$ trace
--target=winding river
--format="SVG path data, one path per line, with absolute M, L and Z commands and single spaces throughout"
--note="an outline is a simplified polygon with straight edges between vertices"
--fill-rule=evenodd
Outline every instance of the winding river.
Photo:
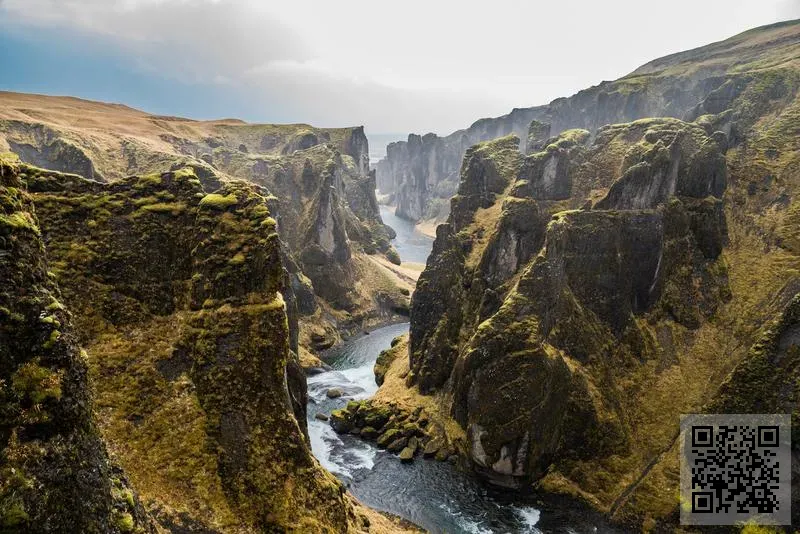
M 373 365 L 380 351 L 389 347 L 392 339 L 408 331 L 408 322 L 379 328 L 329 351 L 323 358 L 333 369 L 308 377 L 308 423 L 313 452 L 323 466 L 340 478 L 360 501 L 373 508 L 389 512 L 409 520 L 434 533 L 536 533 L 543 532 L 586 533 L 599 532 L 591 515 L 576 511 L 575 506 L 546 505 L 532 496 L 524 500 L 492 488 L 485 487 L 450 463 L 418 458 L 408 464 L 401 463 L 395 456 L 353 436 L 336 434 L 327 422 L 315 419 L 315 413 L 328 413 L 345 405 L 348 400 L 369 398 L 377 389 L 373 372 Z M 398 218 L 385 206 L 381 213 L 385 222 L 394 228 L 397 234 L 394 244 L 403 261 L 425 262 L 433 241 L 416 231 L 413 224 Z M 328 399 L 325 392 L 332 387 L 342 388 L 343 398 Z

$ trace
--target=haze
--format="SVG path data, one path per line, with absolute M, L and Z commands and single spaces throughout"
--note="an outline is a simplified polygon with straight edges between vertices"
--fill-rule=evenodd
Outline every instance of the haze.
M 543 104 L 604 80 L 618 78 L 653 58 L 716 41 L 756 26 L 800 16 L 800 2 L 792 0 L 714 1 L 681 0 L 653 3 L 629 0 L 538 2 L 499 0 L 492 2 L 438 2 L 415 0 L 400 2 L 348 1 L 262 2 L 251 0 L 0 0 L 0 47 L 3 67 L 0 71 L 0 89 L 51 94 L 65 94 L 128 104 L 151 112 L 202 118 L 234 117 L 260 122 L 306 122 L 321 126 L 365 125 L 368 132 L 434 132 L 442 134 L 470 125 L 476 118 L 507 113 L 511 108 Z

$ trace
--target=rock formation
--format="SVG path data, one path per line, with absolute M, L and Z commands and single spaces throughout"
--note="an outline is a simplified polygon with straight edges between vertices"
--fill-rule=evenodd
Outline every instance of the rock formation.
M 77 334 L 49 266 L 39 221 L 31 198 L 24 190 L 17 163 L 9 158 L 0 158 L 0 277 L 4 281 L 0 293 L 0 531 L 12 532 L 155 532 L 153 524 L 121 470 L 110 461 L 98 428 L 88 387 L 86 353 L 79 347 Z
M 799 378 L 792 359 L 776 355 L 796 353 L 794 296 L 800 293 L 797 202 L 800 180 L 797 172 L 800 65 L 785 53 L 800 40 L 800 24 L 788 23 L 751 31 L 721 44 L 659 60 L 637 71 L 643 90 L 621 98 L 619 107 L 590 107 L 612 98 L 596 88 L 551 104 L 548 122 L 559 135 L 540 141 L 545 128 L 535 123 L 529 130 L 537 145 L 521 152 L 514 135 L 482 143 L 467 149 L 447 223 L 439 226 L 433 251 L 412 300 L 408 382 L 424 394 L 434 394 L 468 435 L 460 453 L 478 474 L 495 484 L 518 488 L 531 486 L 580 498 L 620 522 L 640 528 L 677 520 L 677 436 L 680 414 L 704 411 L 798 411 L 798 399 L 791 386 Z M 689 120 L 651 118 L 585 130 L 565 130 L 573 116 L 591 128 L 616 119 L 624 109 L 646 114 L 675 115 L 685 109 Z M 662 90 L 688 83 L 686 92 L 664 104 Z M 682 77 L 694 62 L 700 72 L 719 72 L 719 78 Z M 731 74 L 727 47 L 732 47 L 743 63 Z M 766 327 L 773 341 L 756 343 Z M 777 365 L 785 372 L 780 377 L 767 370 Z M 661 111 L 651 107 L 661 97 Z M 779 327 L 768 327 L 777 315 Z M 622 81 L 601 88 L 621 87 Z
M 361 524 L 341 484 L 314 461 L 304 432 L 306 385 L 296 357 L 297 323 L 292 321 L 294 301 L 266 191 L 256 185 L 231 180 L 215 191 L 206 191 L 192 169 L 126 178 L 107 184 L 21 165 L 4 164 L 2 231 L 6 232 L 2 260 L 12 287 L 3 290 L 2 346 L 3 383 L 2 470 L 14 476 L 3 479 L 2 520 L 18 522 L 35 531 L 47 530 L 56 513 L 60 529 L 90 531 L 133 531 L 138 524 L 147 526 L 145 509 L 162 528 L 215 532 L 292 530 L 345 532 Z M 124 471 L 124 477 L 107 464 L 104 441 Z M 144 507 L 126 485 L 128 479 L 141 497 Z
M 462 156 L 475 143 L 511 134 L 521 139 L 521 152 L 532 151 L 527 145 L 572 128 L 582 128 L 592 132 L 603 125 L 657 116 L 672 117 L 691 121 L 705 114 L 717 114 L 729 108 L 731 101 L 750 83 L 752 72 L 765 66 L 774 67 L 792 60 L 798 39 L 797 22 L 785 22 L 748 31 L 721 42 L 657 59 L 614 81 L 606 81 L 566 98 L 559 98 L 544 106 L 514 109 L 511 113 L 497 118 L 479 120 L 468 128 L 443 137 L 430 134 L 423 136 L 410 134 L 408 140 L 389 144 L 385 158 L 377 163 L 377 184 L 381 192 L 391 194 L 398 215 L 412 220 L 431 219 L 442 221 L 446 219 L 449 199 L 457 190 Z M 736 142 L 738 133 L 730 130 L 732 122 L 719 126 Z M 529 131 L 533 120 L 539 124 L 538 132 Z M 724 123 L 731 118 L 719 117 Z

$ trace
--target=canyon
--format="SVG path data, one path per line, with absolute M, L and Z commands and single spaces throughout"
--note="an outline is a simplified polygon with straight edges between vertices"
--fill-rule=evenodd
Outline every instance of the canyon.
M 545 106 L 480 121 L 470 129 L 442 139 L 429 135 L 387 147 L 387 158 L 378 164 L 378 184 L 394 196 L 399 217 L 426 218 L 425 206 L 438 204 L 438 194 L 454 189 L 445 223 L 438 224 L 433 250 L 413 295 L 408 349 L 395 357 L 407 358 L 408 372 L 402 385 L 434 400 L 464 466 L 491 484 L 575 497 L 630 530 L 678 529 L 678 423 L 681 414 L 711 412 L 798 413 L 796 322 L 798 267 L 796 203 L 798 192 L 798 99 L 800 23 L 790 22 L 752 30 L 720 43 L 655 60 L 616 82 L 608 82 Z M 438 149 L 456 139 L 459 148 L 450 154 Z M 502 134 L 513 133 L 472 145 L 475 138 Z M 465 148 L 459 173 L 452 165 Z
M 387 145 L 387 156 L 371 170 L 365 129 L 194 120 L 148 114 L 123 105 L 0 91 L 0 377 L 0 530 L 39 532 L 416 532 L 415 520 L 442 531 L 480 527 L 437 500 L 443 492 L 464 491 L 456 506 L 507 509 L 491 516 L 495 529 L 678 531 L 679 419 L 683 413 L 790 413 L 796 435 L 800 376 L 800 98 L 800 21 L 753 29 L 721 42 L 654 60 L 626 76 L 541 106 L 517 109 L 442 138 L 430 133 Z M 432 243 L 413 230 L 417 221 L 437 225 Z M 377 188 L 396 209 L 393 215 L 378 203 Z M 800 449 L 793 445 L 792 470 L 800 473 Z

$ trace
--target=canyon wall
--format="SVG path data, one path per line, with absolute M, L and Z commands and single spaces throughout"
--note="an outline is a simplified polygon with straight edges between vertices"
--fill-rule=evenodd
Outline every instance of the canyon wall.
M 622 523 L 637 528 L 678 522 L 678 421 L 681 413 L 779 410 L 799 414 L 795 360 L 777 357 L 799 350 L 793 324 L 799 287 L 800 247 L 798 243 L 800 65 L 790 51 L 800 47 L 800 25 L 793 23 L 749 31 L 741 62 L 689 113 L 689 121 L 663 117 L 601 127 L 593 132 L 550 122 L 561 134 L 541 142 L 543 128 L 534 123 L 531 148 L 523 155 L 515 135 L 485 142 L 467 149 L 447 222 L 438 227 L 433 251 L 412 300 L 408 382 L 423 393 L 437 395 L 467 435 L 461 451 L 465 463 L 490 482 L 516 488 L 537 488 L 578 497 Z M 676 55 L 667 64 L 724 64 L 731 57 L 714 45 L 705 50 Z M 660 62 L 642 68 L 668 78 L 671 67 Z M 777 378 L 768 371 L 773 361 L 787 374 Z
M 412 133 L 407 140 L 389 144 L 385 158 L 377 163 L 377 184 L 381 192 L 390 194 L 398 216 L 413 220 L 432 219 L 440 223 L 446 219 L 450 199 L 458 188 L 460 166 L 467 148 L 476 143 L 511 134 L 521 139 L 520 150 L 527 153 L 529 142 L 529 126 L 533 120 L 549 125 L 548 137 L 572 128 L 582 128 L 592 132 L 604 125 L 657 116 L 672 117 L 691 121 L 705 113 L 715 114 L 724 111 L 742 85 L 740 74 L 764 66 L 774 66 L 792 58 L 796 47 L 796 23 L 782 23 L 748 31 L 721 42 L 657 59 L 614 81 L 605 81 L 567 98 L 559 98 L 546 105 L 528 108 L 518 108 L 504 116 L 479 120 L 468 128 L 443 137 L 432 134 L 421 136 Z M 769 57 L 765 57 L 764 50 L 769 50 Z M 737 132 L 730 132 L 735 139 Z
M 0 293 L 0 530 L 11 532 L 127 532 L 136 529 L 143 532 L 155 532 L 154 526 L 122 470 L 110 460 L 93 412 L 87 377 L 86 353 L 80 348 L 71 315 L 62 303 L 58 285 L 51 275 L 43 237 L 31 197 L 26 193 L 15 161 L 0 156 L 0 277 L 4 281 Z
M 13 285 L 3 290 L 2 327 L 2 370 L 4 402 L 0 469 L 15 474 L 2 482 L 1 519 L 35 531 L 73 531 L 126 532 L 156 524 L 167 530 L 217 532 L 284 531 L 355 531 L 362 525 L 342 485 L 314 461 L 305 431 L 306 383 L 297 356 L 296 303 L 265 189 L 243 181 L 231 181 L 213 191 L 206 190 L 192 168 L 132 177 L 105 184 L 4 160 L 3 166 L 4 215 L 0 218 L 4 251 L 0 257 Z M 120 466 L 112 467 L 106 458 L 106 446 Z M 47 526 L 56 516 L 60 524 Z

